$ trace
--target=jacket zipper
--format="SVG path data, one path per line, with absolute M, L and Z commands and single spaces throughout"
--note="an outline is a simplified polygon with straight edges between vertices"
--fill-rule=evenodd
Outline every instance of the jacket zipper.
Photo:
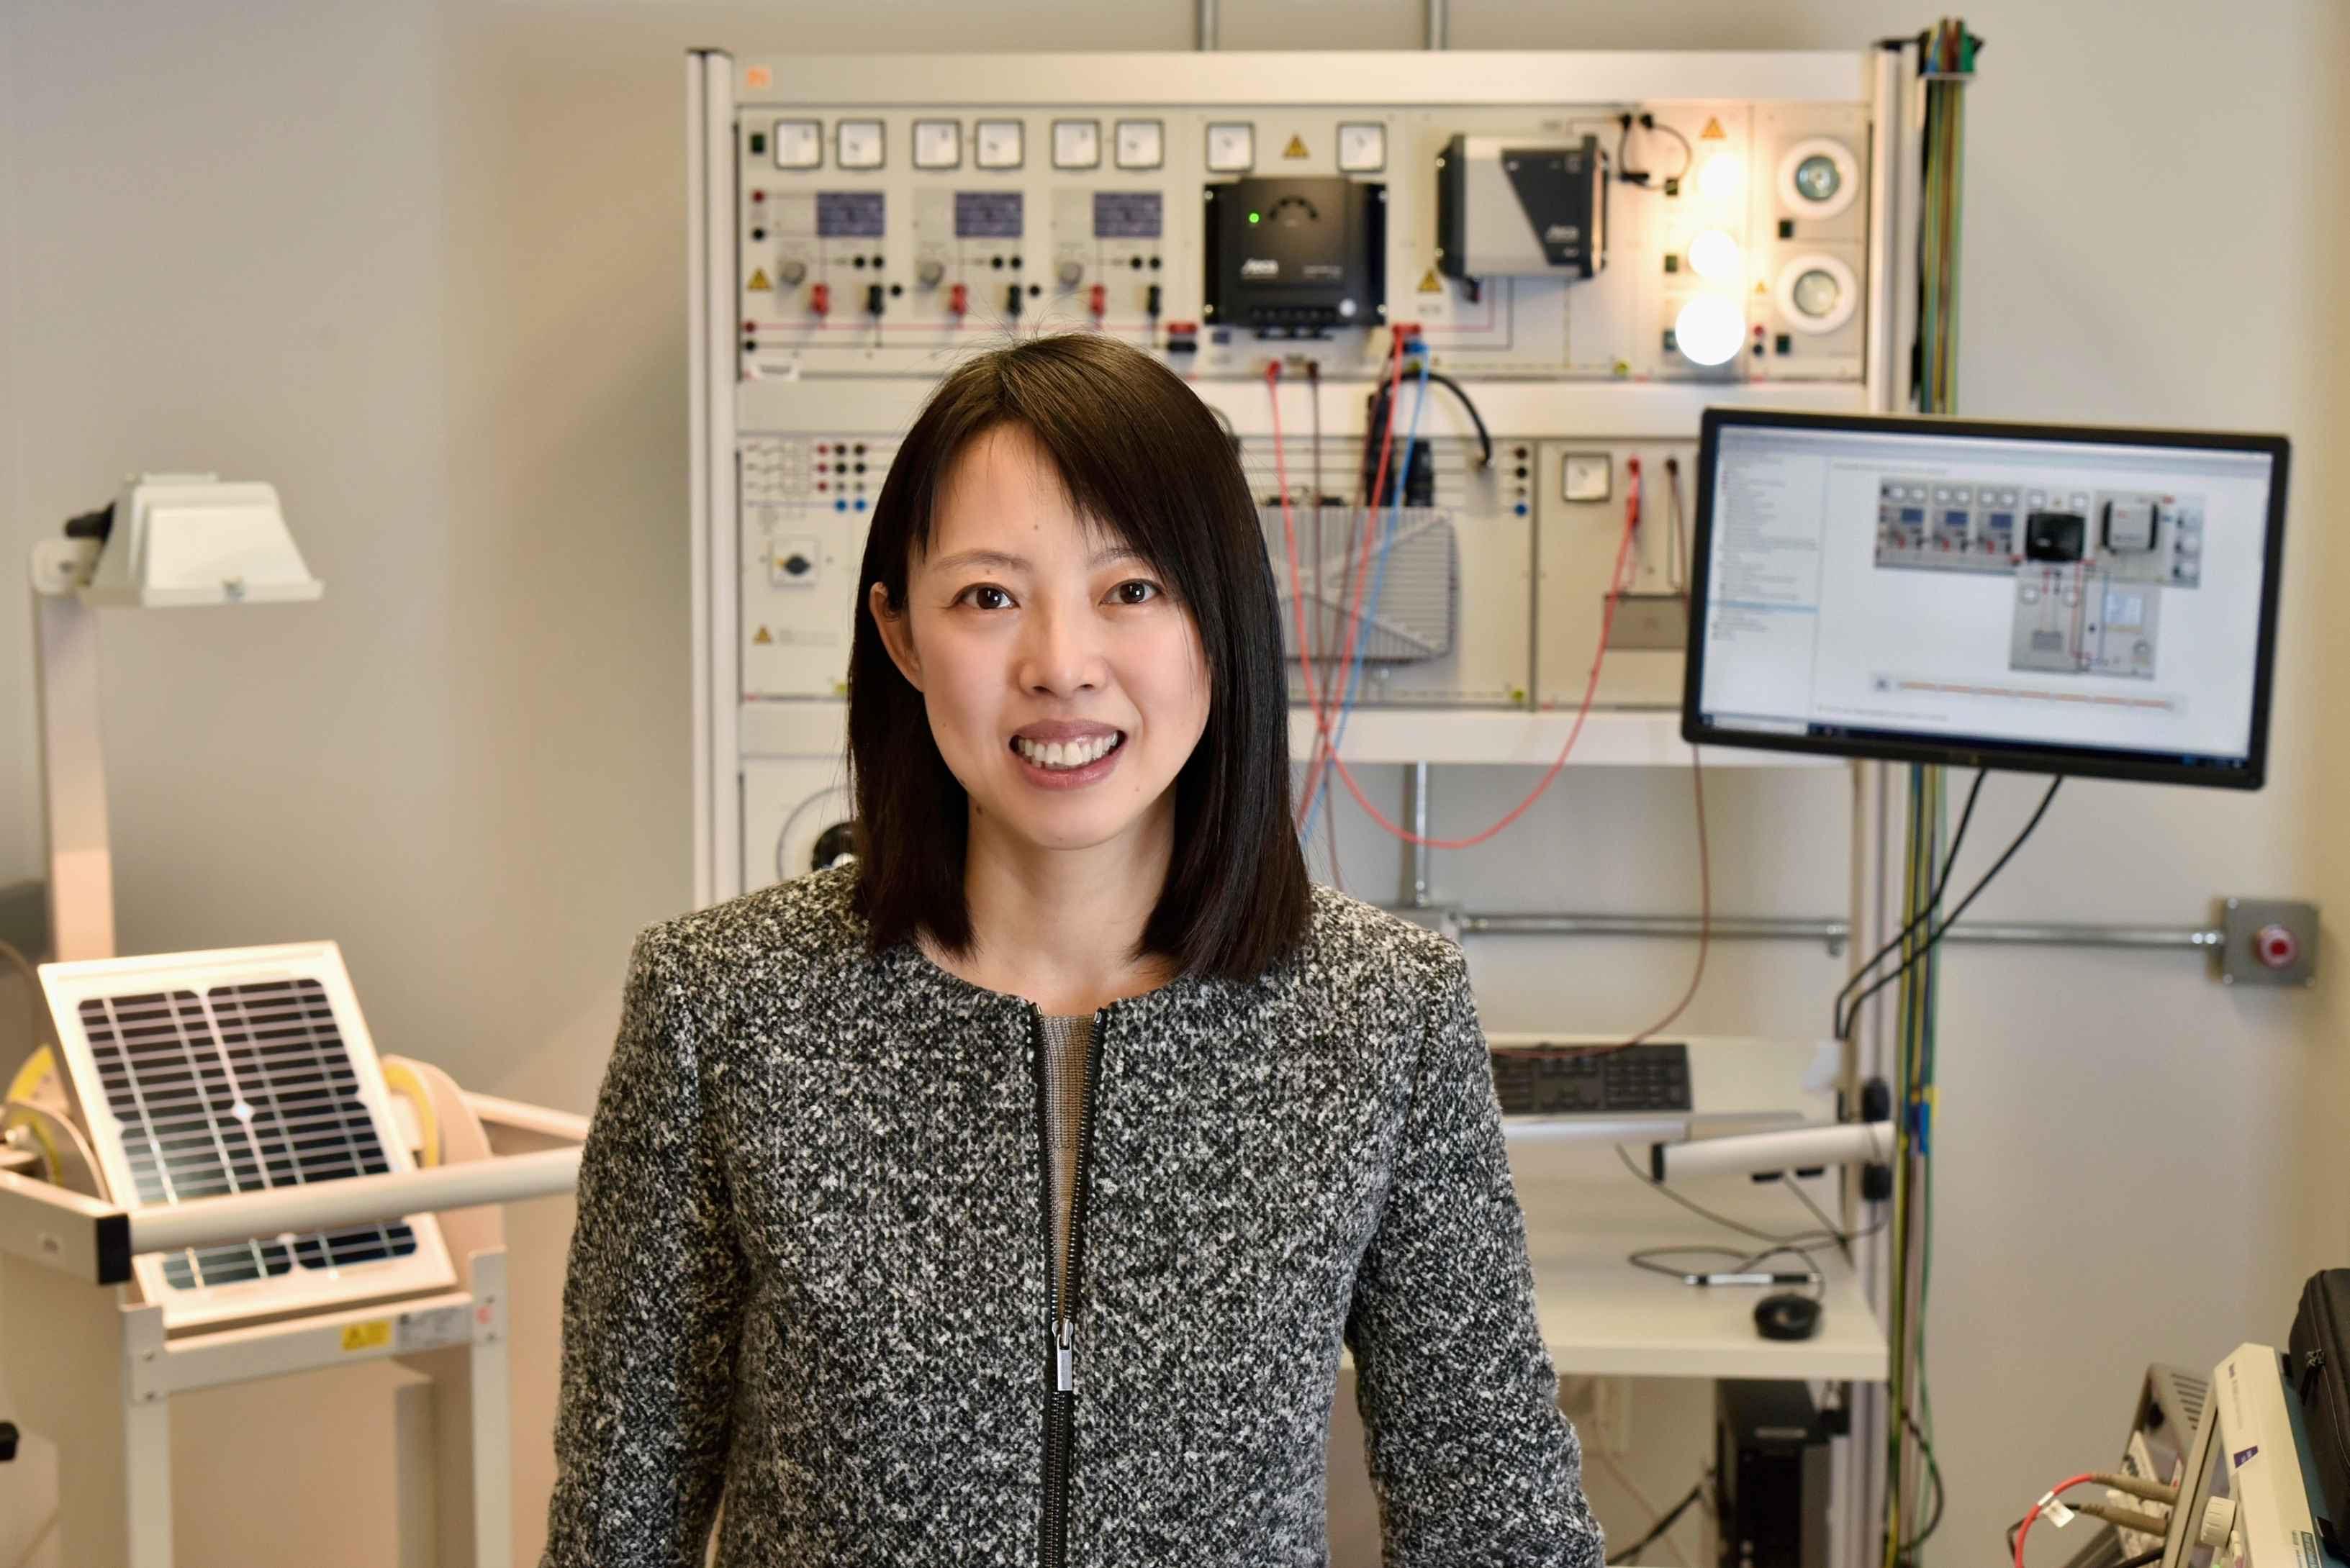
M 1049 1377 L 1045 1403 L 1044 1504 L 1040 1523 L 1039 1568 L 1066 1568 L 1070 1453 L 1073 1439 L 1076 1376 L 1074 1302 L 1065 1301 L 1060 1272 L 1055 1267 L 1056 1246 L 1051 1110 L 1041 1009 L 1032 1006 L 1032 1035 L 1035 1044 L 1048 1308 L 1047 1330 Z M 1097 1012 L 1088 1037 L 1085 1079 L 1079 1104 L 1077 1156 L 1073 1189 L 1066 1279 L 1073 1295 L 1081 1262 L 1096 1096 L 1105 1022 L 1108 1008 Z

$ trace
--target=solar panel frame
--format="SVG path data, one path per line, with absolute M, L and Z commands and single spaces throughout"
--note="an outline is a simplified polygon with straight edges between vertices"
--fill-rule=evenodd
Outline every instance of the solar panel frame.
M 393 1102 L 337 943 L 322 941 L 41 965 L 73 1102 L 115 1201 L 129 1208 L 354 1176 L 416 1168 L 391 1111 Z M 134 1258 L 134 1275 L 146 1301 L 161 1304 L 170 1328 L 357 1303 L 452 1287 L 456 1275 L 434 1217 L 424 1213 L 373 1224 Z

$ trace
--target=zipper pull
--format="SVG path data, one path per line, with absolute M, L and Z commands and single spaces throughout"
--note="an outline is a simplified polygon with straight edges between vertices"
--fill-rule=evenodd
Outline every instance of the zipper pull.
M 1055 1333 L 1056 1391 L 1066 1393 L 1074 1391 L 1074 1321 L 1065 1319 L 1057 1326 Z

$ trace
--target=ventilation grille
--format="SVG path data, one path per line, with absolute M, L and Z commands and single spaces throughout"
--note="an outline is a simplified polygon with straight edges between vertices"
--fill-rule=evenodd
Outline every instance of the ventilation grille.
M 1284 655 L 1298 660 L 1299 599 L 1317 665 L 1336 662 L 1346 652 L 1351 628 L 1359 623 L 1354 652 L 1364 661 L 1397 663 L 1420 661 L 1446 656 L 1453 649 L 1459 601 L 1458 543 L 1450 512 L 1438 508 L 1405 507 L 1397 512 L 1391 539 L 1388 532 L 1390 512 L 1370 514 L 1340 507 L 1323 507 L 1317 525 L 1313 507 L 1292 507 L 1293 524 L 1287 524 L 1278 504 L 1258 509 L 1280 600 Z M 1291 576 L 1288 527 L 1295 530 L 1296 576 Z M 1367 555 L 1362 541 L 1365 528 L 1373 530 Z

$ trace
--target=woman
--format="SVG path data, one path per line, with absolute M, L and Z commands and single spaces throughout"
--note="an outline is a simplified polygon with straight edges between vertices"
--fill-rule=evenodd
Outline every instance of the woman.
M 971 359 L 943 380 L 901 444 L 872 517 L 849 671 L 848 731 L 860 848 L 853 862 L 651 927 L 637 940 L 618 1040 L 584 1154 L 568 1281 L 548 1565 L 696 1564 L 722 1489 L 721 1564 L 1314 1564 L 1325 1562 L 1325 1446 L 1343 1345 L 1351 1347 L 1388 1564 L 1596 1564 L 1602 1553 L 1544 1346 L 1482 1038 L 1459 949 L 1407 922 L 1309 883 L 1291 826 L 1284 673 L 1274 587 L 1247 485 L 1216 421 L 1178 378 L 1144 354 L 1095 334 L 1032 339 Z

